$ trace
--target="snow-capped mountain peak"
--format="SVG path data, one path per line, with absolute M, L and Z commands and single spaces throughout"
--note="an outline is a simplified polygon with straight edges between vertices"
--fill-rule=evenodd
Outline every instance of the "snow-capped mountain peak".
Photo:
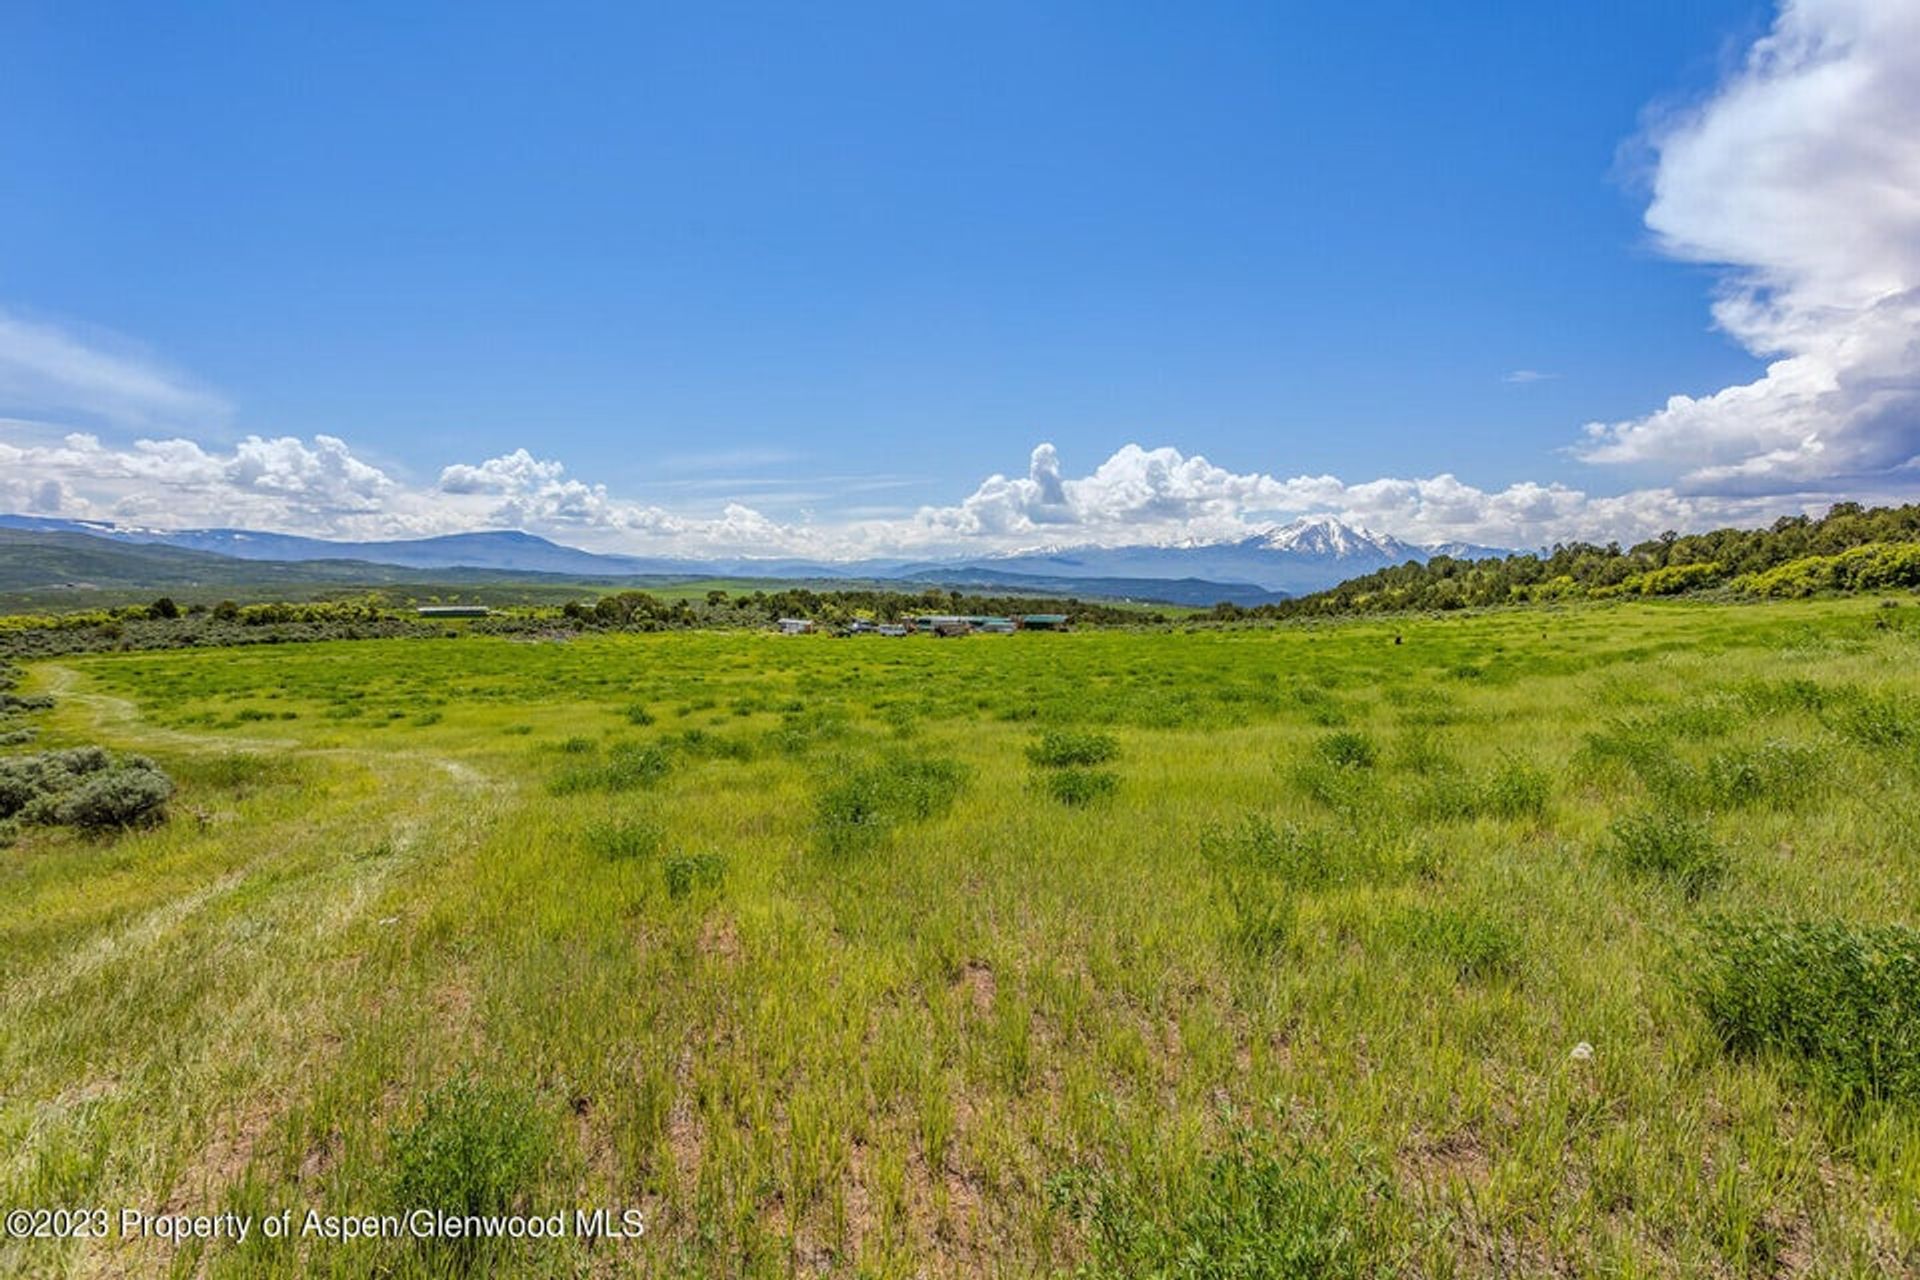
M 1369 557 L 1401 558 L 1415 554 L 1415 549 L 1391 536 L 1347 524 L 1331 515 L 1310 515 L 1268 528 L 1255 536 L 1254 543 L 1268 550 L 1334 558 Z

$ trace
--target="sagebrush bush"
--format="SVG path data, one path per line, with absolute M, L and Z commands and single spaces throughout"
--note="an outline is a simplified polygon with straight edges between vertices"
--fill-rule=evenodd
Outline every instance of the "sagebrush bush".
M 90 746 L 35 754 L 0 758 L 0 819 L 14 819 L 28 824 L 73 826 L 93 832 L 159 822 L 175 787 L 170 777 L 145 757 L 130 755 L 114 757 L 100 747 Z
M 423 1207 L 460 1215 L 500 1214 L 513 1208 L 531 1189 L 552 1151 L 554 1137 L 537 1099 L 526 1091 L 462 1075 L 428 1093 L 422 1111 L 411 1123 L 391 1130 L 386 1165 L 387 1199 L 397 1212 Z
M 1882 1100 L 1920 1104 L 1920 929 L 1902 925 L 1862 925 L 1836 921 L 1762 919 L 1706 921 L 1688 979 L 1712 1026 L 1730 1051 L 1746 1054 L 1777 1053 L 1798 1064 L 1818 1086 L 1849 1102 Z
M 1706 823 L 1668 806 L 1620 817 L 1611 824 L 1599 848 L 1604 861 L 1630 875 L 1664 877 L 1680 887 L 1690 896 L 1697 896 L 1719 881 L 1728 867 L 1727 858 L 1714 841 Z
M 1027 756 L 1033 764 L 1043 767 L 1091 766 L 1108 762 L 1119 754 L 1118 738 L 1106 733 L 1050 730 L 1027 748 Z
M 897 757 L 876 765 L 853 769 L 823 791 L 816 802 L 815 826 L 818 845 L 827 853 L 844 853 L 872 846 L 900 823 L 926 820 L 948 811 L 965 783 L 966 773 L 962 765 L 947 759 Z

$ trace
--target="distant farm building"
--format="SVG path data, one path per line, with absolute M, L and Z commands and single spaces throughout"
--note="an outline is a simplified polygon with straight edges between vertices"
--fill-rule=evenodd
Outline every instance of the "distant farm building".
M 1064 614 L 1030 614 L 1018 616 L 1014 619 L 1015 625 L 1021 630 L 1050 631 L 1067 630 L 1070 621 L 1069 616 Z
M 816 630 L 815 624 L 811 619 L 797 618 L 782 618 L 778 620 L 778 629 L 783 634 L 790 635 L 809 634 Z
M 416 613 L 419 617 L 436 619 L 488 617 L 491 610 L 485 606 L 471 605 L 432 605 L 416 607 Z

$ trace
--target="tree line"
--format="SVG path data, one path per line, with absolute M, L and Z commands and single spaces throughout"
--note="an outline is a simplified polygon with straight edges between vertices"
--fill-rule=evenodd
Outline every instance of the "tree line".
M 1577 542 L 1558 544 L 1547 551 L 1473 560 L 1444 556 L 1382 569 L 1304 597 L 1250 608 L 1226 604 L 1216 606 L 1210 616 L 1218 619 L 1283 618 L 1409 611 L 1431 611 L 1560 600 L 1712 593 L 1757 597 L 1804 596 L 1826 591 L 1860 591 L 1920 587 L 1920 504 L 1869 508 L 1850 502 L 1835 505 L 1823 517 L 1787 516 L 1762 529 L 1723 529 L 1688 536 L 1670 532 L 1630 547 Z

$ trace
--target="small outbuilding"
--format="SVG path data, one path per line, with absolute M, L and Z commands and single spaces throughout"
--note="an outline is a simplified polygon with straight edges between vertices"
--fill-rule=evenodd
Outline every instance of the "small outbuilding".
M 809 634 L 815 631 L 815 624 L 811 619 L 797 618 L 780 618 L 777 623 L 780 633 L 788 635 Z
M 416 607 L 416 613 L 418 617 L 436 619 L 463 618 L 478 618 L 490 616 L 491 610 L 485 606 L 471 605 L 432 605 Z
M 1016 617 L 1013 621 L 1019 629 L 1039 631 L 1060 631 L 1069 629 L 1070 617 L 1064 614 L 1029 614 Z

